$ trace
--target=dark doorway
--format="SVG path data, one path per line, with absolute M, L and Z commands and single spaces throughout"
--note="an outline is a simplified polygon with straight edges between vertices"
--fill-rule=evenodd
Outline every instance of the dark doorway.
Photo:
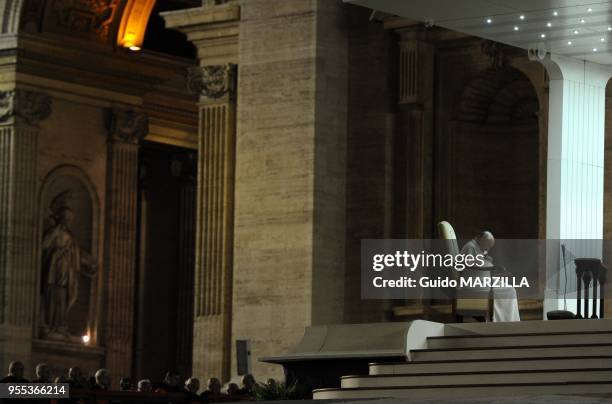
M 138 203 L 139 211 L 138 255 L 139 259 L 137 276 L 136 313 L 135 323 L 136 327 L 134 373 L 137 377 L 145 377 L 160 380 L 167 370 L 173 369 L 188 377 L 191 372 L 193 332 L 194 266 L 196 183 L 196 153 L 191 150 L 154 143 L 144 143 L 140 150 L 139 193 Z
M 450 221 L 459 237 L 470 238 L 483 230 L 490 230 L 499 238 L 538 238 L 539 220 L 539 151 L 538 102 L 535 90 L 527 77 L 517 69 L 506 67 L 486 70 L 482 72 L 468 84 L 459 100 L 457 118 L 451 125 L 448 141 L 448 157 L 447 188 L 449 211 L 446 219 Z

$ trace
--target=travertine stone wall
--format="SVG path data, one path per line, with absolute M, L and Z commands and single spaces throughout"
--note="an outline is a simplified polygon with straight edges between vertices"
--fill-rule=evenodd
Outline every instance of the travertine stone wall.
M 397 41 L 392 32 L 385 30 L 381 24 L 369 22 L 370 10 L 361 7 L 347 6 L 349 30 L 348 45 L 349 77 L 347 139 L 346 228 L 346 265 L 344 299 L 344 323 L 376 322 L 385 320 L 385 302 L 377 300 L 361 301 L 360 253 L 361 238 L 389 238 L 391 234 L 392 214 L 392 161 L 391 157 L 395 110 L 394 97 L 388 97 L 396 90 L 395 57 Z
M 325 0 L 249 0 L 242 3 L 239 44 L 238 115 L 236 158 L 236 194 L 232 340 L 250 338 L 253 370 L 259 379 L 282 374 L 280 367 L 261 363 L 256 358 L 285 352 L 297 342 L 309 324 L 342 323 L 344 294 L 345 198 L 347 64 L 345 21 L 341 2 Z

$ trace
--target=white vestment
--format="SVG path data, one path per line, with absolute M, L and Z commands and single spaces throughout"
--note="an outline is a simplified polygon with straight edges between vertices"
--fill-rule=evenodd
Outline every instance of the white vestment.
M 494 302 L 493 313 L 493 322 L 505 322 L 520 321 L 520 317 L 516 291 L 514 287 L 504 287 L 500 288 L 494 288 L 493 293 Z M 474 238 L 464 245 L 461 251 L 461 254 L 466 255 L 471 255 L 475 256 L 480 254 L 486 257 L 485 267 L 489 266 L 493 266 L 492 258 L 487 255 L 478 242 Z

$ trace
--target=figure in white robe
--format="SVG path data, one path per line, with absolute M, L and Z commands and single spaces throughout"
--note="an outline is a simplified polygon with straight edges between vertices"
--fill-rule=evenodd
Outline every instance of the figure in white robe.
M 511 287 L 493 288 L 493 322 L 503 322 L 520 321 L 520 315 L 518 305 L 517 294 L 515 288 Z M 478 255 L 482 255 L 486 258 L 483 267 L 494 267 L 493 258 L 487 254 L 492 249 L 495 244 L 495 239 L 492 233 L 488 231 L 484 231 L 475 238 L 466 243 L 461 250 L 461 254 L 474 256 Z

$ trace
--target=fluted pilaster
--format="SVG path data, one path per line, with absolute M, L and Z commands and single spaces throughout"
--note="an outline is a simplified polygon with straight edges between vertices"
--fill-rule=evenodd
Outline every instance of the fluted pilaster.
M 148 133 L 148 119 L 144 113 L 131 109 L 114 108 L 109 115 L 108 172 L 107 197 L 106 254 L 107 275 L 106 290 L 107 301 L 105 332 L 106 358 L 106 366 L 112 370 L 114 374 L 124 376 L 130 375 L 132 370 L 132 356 L 136 247 L 137 220 L 138 166 L 138 154 L 139 142 Z
M 38 213 L 37 208 L 37 142 L 40 121 L 48 117 L 51 111 L 51 101 L 47 95 L 36 92 L 20 90 L 0 91 L 0 341 L 0 368 L 4 368 L 15 354 L 27 361 L 31 347 L 32 329 L 36 304 L 38 266 L 37 268 L 38 237 L 36 233 Z
M 235 143 L 235 81 L 236 65 L 201 66 L 190 70 L 189 89 L 200 94 L 200 113 L 197 211 L 194 334 L 193 373 L 203 377 L 217 376 L 229 380 L 231 367 L 231 301 L 233 233 Z

